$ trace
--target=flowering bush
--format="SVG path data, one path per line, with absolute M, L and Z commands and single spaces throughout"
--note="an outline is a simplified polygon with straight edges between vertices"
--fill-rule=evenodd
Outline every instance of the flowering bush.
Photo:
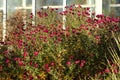
M 90 18 L 89 8 L 81 8 L 81 6 L 76 7 L 73 5 L 65 8 L 67 10 L 59 13 L 56 12 L 56 9 L 47 8 L 46 10 L 42 9 L 36 14 L 38 16 L 34 17 L 32 13 L 26 20 L 26 23 L 23 23 L 21 18 L 17 18 L 18 20 L 20 19 L 20 24 L 14 24 L 15 28 L 10 33 L 5 43 L 8 49 L 4 50 L 1 52 L 0 71 L 1 71 L 3 76 L 10 79 L 28 79 L 32 80 L 36 79 L 47 80 L 78 80 L 83 79 L 83 80 L 87 79 L 87 80 L 91 79 L 91 77 L 95 78 L 97 74 L 100 73 L 104 75 L 104 73 L 108 73 L 109 71 L 107 68 L 107 64 L 106 55 L 109 60 L 111 57 L 107 48 L 111 45 L 109 45 L 113 39 L 112 32 L 113 32 L 117 35 L 118 35 L 120 30 L 118 26 L 119 26 L 119 19 L 115 18 L 107 17 L 103 15 L 99 15 L 95 16 L 94 12 L 91 16 Z M 63 27 L 62 15 L 66 16 L 66 19 L 65 24 L 66 28 L 64 30 Z M 100 78 L 104 78 L 102 75 Z M 35 24 L 31 23 L 35 22 Z M 104 76 L 107 77 L 107 75 Z

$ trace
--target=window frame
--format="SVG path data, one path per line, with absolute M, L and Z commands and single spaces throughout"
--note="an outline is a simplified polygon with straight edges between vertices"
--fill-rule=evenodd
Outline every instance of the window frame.
M 95 11 L 96 15 L 101 14 L 102 14 L 102 6 L 103 0 L 92 0 L 94 1 L 94 5 L 91 0 L 87 0 L 87 4 L 81 5 L 83 8 L 90 7 L 91 8 L 95 8 Z M 7 12 L 7 0 L 3 0 L 3 5 L 4 6 L 0 7 L 0 10 L 3 10 L 3 42 L 5 40 L 6 32 L 6 26 Z M 32 12 L 35 17 L 36 15 L 35 16 L 36 12 L 36 0 L 32 0 L 31 6 L 27 6 L 26 1 L 27 0 L 22 0 L 22 6 L 14 8 L 17 9 L 26 9 L 24 10 L 30 9 Z M 49 7 L 54 8 L 63 9 L 64 12 L 65 10 L 65 6 L 67 5 L 67 1 L 65 0 L 63 0 L 63 4 L 61 5 L 46 6 L 42 6 L 40 7 L 45 8 Z M 109 6 L 110 8 L 113 7 L 120 7 L 120 4 L 110 4 Z M 65 23 L 65 16 L 63 16 L 63 23 Z M 65 27 L 65 25 L 62 26 Z M 78 6 L 77 4 L 76 6 Z

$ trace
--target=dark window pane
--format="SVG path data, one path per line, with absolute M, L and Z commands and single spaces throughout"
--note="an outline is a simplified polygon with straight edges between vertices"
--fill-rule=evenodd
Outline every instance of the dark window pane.
M 3 0 L 0 0 L 0 7 L 4 6 L 3 5 Z
M 87 0 L 65 0 L 67 1 L 67 5 L 76 4 L 87 4 Z
M 2 36 L 3 24 L 3 12 L 4 11 L 0 10 L 0 41 L 2 41 Z
M 109 7 L 110 3 L 110 0 L 103 0 L 102 7 L 104 8 L 102 10 L 105 15 L 109 15 L 110 9 L 110 5 Z
M 2 29 L 3 31 L 2 27 L 3 29 L 2 25 L 3 26 L 1 22 L 0 23 L 0 41 L 2 41 Z
M 3 19 L 3 10 L 0 10 L 0 23 L 2 23 Z
M 26 5 L 28 6 L 32 6 L 32 0 L 26 0 Z
M 13 0 L 15 1 L 11 0 L 7 0 L 7 18 L 11 15 L 12 15 L 14 11 L 15 13 L 16 8 L 17 8 L 22 6 L 22 0 Z
M 23 0 L 14 0 L 16 1 L 11 0 L 7 0 L 7 18 L 10 18 L 8 17 L 12 15 L 12 14 L 16 12 L 16 10 L 20 9 L 21 10 L 23 11 L 24 2 L 21 1 Z M 32 0 L 26 0 L 25 5 L 26 3 L 26 7 L 31 6 L 32 6 Z M 32 11 L 28 9 L 27 12 L 30 13 Z
M 111 4 L 120 4 L 120 0 L 110 0 L 111 2 Z
M 44 6 L 55 5 L 62 5 L 63 4 L 63 0 L 36 0 L 36 4 L 40 6 Z
M 11 7 L 18 6 L 22 6 L 22 0 L 13 0 L 15 1 L 11 0 L 7 0 L 7 6 Z
M 114 7 L 110 8 L 110 12 L 109 15 L 117 17 L 120 16 L 120 7 L 115 7 L 113 8 Z

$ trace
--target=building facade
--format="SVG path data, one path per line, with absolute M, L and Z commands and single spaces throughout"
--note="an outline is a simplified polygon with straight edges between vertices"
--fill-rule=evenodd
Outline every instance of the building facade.
M 39 10 L 41 8 L 47 8 L 49 6 L 53 8 L 57 8 L 60 10 L 58 11 L 63 11 L 65 10 L 65 6 L 70 6 L 68 5 L 74 4 L 78 5 L 79 4 L 83 7 L 90 7 L 91 11 L 91 12 L 95 12 L 97 14 L 103 14 L 113 16 L 120 16 L 120 0 L 0 0 L 0 29 L 3 31 L 0 31 L 1 32 L 0 34 L 2 34 L 3 40 L 3 42 L 6 34 L 6 21 L 9 17 L 11 15 L 17 10 L 24 10 L 31 13 L 32 12 L 35 16 L 36 10 Z

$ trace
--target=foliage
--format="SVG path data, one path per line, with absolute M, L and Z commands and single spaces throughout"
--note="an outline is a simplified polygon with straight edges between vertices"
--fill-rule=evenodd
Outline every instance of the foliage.
M 14 26 L 13 30 L 10 31 L 9 36 L 8 36 L 4 45 L 7 49 L 3 50 L 3 48 L 0 49 L 4 51 L 0 53 L 0 71 L 2 72 L 1 77 L 5 78 L 14 79 L 22 79 L 39 80 L 39 78 L 42 80 L 90 80 L 95 78 L 102 79 L 107 78 L 109 73 L 108 68 L 108 64 L 109 66 L 108 60 L 111 60 L 111 56 L 109 50 L 107 49 L 111 46 L 110 43 L 115 41 L 113 38 L 112 34 L 114 31 L 114 34 L 118 35 L 120 30 L 118 26 L 119 26 L 119 19 L 102 15 L 97 15 L 96 17 L 94 13 L 93 12 L 90 18 L 89 8 L 83 8 L 79 5 L 77 8 L 75 5 L 67 6 L 66 7 L 66 11 L 61 12 L 57 14 L 57 9 L 47 8 L 46 10 L 42 9 L 36 13 L 37 17 L 34 17 L 32 13 L 31 13 L 29 17 L 27 15 L 26 22 L 25 24 L 22 19 L 18 17 L 19 16 L 13 17 L 19 22 L 11 26 Z M 65 24 L 62 20 L 63 15 L 67 18 L 66 19 Z M 8 21 L 11 23 L 12 18 Z M 66 26 L 64 30 L 63 25 L 65 25 Z

